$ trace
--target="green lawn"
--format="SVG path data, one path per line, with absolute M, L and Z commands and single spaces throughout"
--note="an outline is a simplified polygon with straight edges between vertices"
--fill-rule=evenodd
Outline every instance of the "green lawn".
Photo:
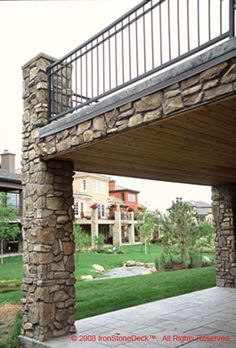
M 183 270 L 174 272 L 159 272 L 149 275 L 117 279 L 97 280 L 90 282 L 85 282 L 77 281 L 76 286 L 77 309 L 76 318 L 79 319 L 110 311 L 128 307 L 152 301 L 182 294 L 215 286 L 215 270 L 213 266 L 207 268 Z M 151 246 L 148 255 L 141 254 L 142 246 L 132 246 L 122 247 L 126 254 L 95 254 L 89 253 L 79 254 L 78 265 L 76 268 L 76 278 L 79 279 L 82 274 L 94 274 L 91 270 L 92 264 L 96 263 L 102 265 L 105 269 L 109 269 L 121 266 L 125 260 L 133 260 L 147 262 L 154 262 L 157 255 L 162 251 L 161 247 Z M 18 256 L 4 259 L 4 266 L 0 265 L 0 303 L 9 302 L 16 302 L 20 301 L 21 293 L 19 286 L 22 278 L 22 258 Z

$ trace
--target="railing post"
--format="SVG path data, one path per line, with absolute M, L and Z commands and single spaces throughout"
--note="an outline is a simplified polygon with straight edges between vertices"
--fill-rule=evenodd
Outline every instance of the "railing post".
M 235 32 L 234 28 L 235 24 L 234 21 L 235 17 L 234 12 L 234 1 L 236 0 L 229 0 L 229 37 L 231 38 L 235 36 Z
M 48 83 L 48 119 L 50 122 L 51 114 L 51 108 L 52 110 L 51 105 L 51 71 L 50 67 L 48 67 L 46 73 L 47 71 Z

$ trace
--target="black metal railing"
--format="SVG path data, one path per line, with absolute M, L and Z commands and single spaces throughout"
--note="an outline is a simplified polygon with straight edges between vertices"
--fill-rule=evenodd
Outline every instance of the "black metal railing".
M 161 70 L 173 64 L 215 44 L 223 40 L 234 36 L 234 0 L 145 0 L 109 26 L 68 54 L 51 65 L 48 70 L 49 92 L 49 119 L 52 120 L 85 106 L 95 103 L 114 92 Z

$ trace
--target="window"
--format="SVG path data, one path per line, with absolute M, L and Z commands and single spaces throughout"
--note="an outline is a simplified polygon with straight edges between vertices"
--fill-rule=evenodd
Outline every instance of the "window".
M 15 208 L 19 208 L 19 193 L 14 193 L 8 192 L 7 195 L 7 203 L 10 207 L 11 206 Z
M 106 193 L 106 183 L 95 179 L 93 181 L 93 192 L 100 193 Z
M 74 214 L 77 215 L 78 215 L 78 211 L 79 213 L 78 208 L 78 203 L 77 201 L 74 205 Z
M 98 207 L 98 215 L 100 218 L 104 218 L 106 216 L 105 211 L 105 205 L 103 204 L 99 204 Z
M 136 200 L 135 194 L 130 194 L 129 192 L 128 197 L 128 201 L 131 202 L 135 202 Z
M 74 212 L 76 216 L 77 214 L 77 216 L 81 214 L 82 213 L 84 213 L 84 202 L 76 202 L 74 205 Z
M 86 191 L 87 189 L 87 183 L 86 179 L 83 179 L 82 182 L 81 186 L 82 185 L 81 189 L 82 187 L 82 191 Z

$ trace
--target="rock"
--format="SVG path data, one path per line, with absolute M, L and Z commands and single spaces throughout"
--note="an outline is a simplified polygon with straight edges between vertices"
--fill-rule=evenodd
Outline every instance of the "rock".
M 136 266 L 136 261 L 132 260 L 129 260 L 125 262 L 124 265 L 126 267 L 131 267 Z
M 145 113 L 144 120 L 144 122 L 148 122 L 159 118 L 161 117 L 161 110 L 160 108 L 158 109 L 157 110 Z
M 88 121 L 84 122 L 78 125 L 77 131 L 77 135 L 80 135 L 81 134 L 85 131 L 91 127 L 91 121 Z
M 148 275 L 152 273 L 153 272 L 149 269 L 147 269 L 143 271 L 142 275 Z
M 136 266 L 140 267 L 144 267 L 145 265 L 145 263 L 141 262 L 136 262 Z
M 202 81 L 206 81 L 214 78 L 220 75 L 221 72 L 226 68 L 227 64 L 228 63 L 224 62 L 216 66 L 209 69 L 208 69 L 200 74 L 200 80 Z
M 105 270 L 103 266 L 97 264 L 93 264 L 92 267 L 95 271 L 101 273 L 105 272 Z
M 162 98 L 162 93 L 160 92 L 156 92 L 156 93 L 143 97 L 138 101 L 135 104 L 135 108 L 136 112 L 142 112 L 146 111 L 153 110 L 160 107 Z
M 155 263 L 146 263 L 145 266 L 147 268 L 155 268 Z
M 88 130 L 84 132 L 83 137 L 84 142 L 88 142 L 93 140 L 93 131 L 89 130 Z
M 132 108 L 132 103 L 130 102 L 120 107 L 119 110 L 122 112 L 128 110 Z
M 198 83 L 199 81 L 199 75 L 195 76 L 194 76 L 187 79 L 181 82 L 181 89 L 184 90 L 187 88 L 188 88 Z
M 201 85 L 197 85 L 195 86 L 194 86 L 190 88 L 186 89 L 182 92 L 182 96 L 185 96 L 193 94 L 199 92 L 201 89 Z
M 107 125 L 109 128 L 113 128 L 119 114 L 118 110 L 116 109 L 112 110 L 112 111 L 105 114 L 105 118 L 107 123 Z
M 104 116 L 99 116 L 93 119 L 93 130 L 96 130 L 103 131 L 105 127 L 105 123 Z
M 202 101 L 203 96 L 203 92 L 199 92 L 201 93 L 197 93 L 189 96 L 184 97 L 183 100 L 184 106 L 189 106 L 197 104 Z
M 83 275 L 83 277 L 82 275 L 80 279 L 84 281 L 92 281 L 93 280 L 93 276 L 91 275 Z
M 227 85 L 223 85 L 207 90 L 205 93 L 204 100 L 209 100 L 215 98 L 219 96 L 223 96 L 225 94 L 229 93 L 233 91 L 233 88 L 231 84 L 225 84 Z
M 137 114 L 133 116 L 129 119 L 128 126 L 129 127 L 133 127 L 138 125 L 142 123 L 142 116 L 141 114 Z
M 232 82 L 236 80 L 236 64 L 233 64 L 229 69 L 224 75 L 225 76 L 223 76 L 221 81 L 224 83 Z
M 173 112 L 178 110 L 182 108 L 183 106 L 183 104 L 181 96 L 176 96 L 178 97 L 171 98 L 164 101 L 163 106 L 163 110 L 165 115 L 166 115 Z

